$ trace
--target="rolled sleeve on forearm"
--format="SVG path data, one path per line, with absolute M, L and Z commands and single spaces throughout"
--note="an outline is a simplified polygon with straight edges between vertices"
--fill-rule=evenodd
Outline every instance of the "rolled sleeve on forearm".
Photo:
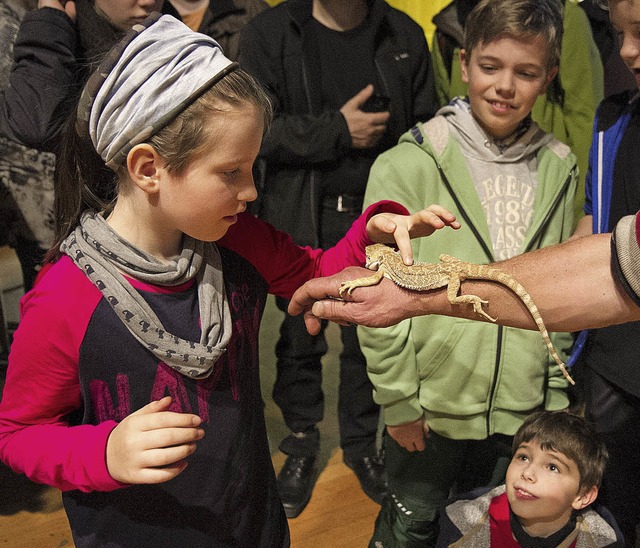
M 617 224 L 612 237 L 612 266 L 616 279 L 622 286 L 627 294 L 633 299 L 636 304 L 640 306 L 640 211 L 637 214 L 623 217 Z

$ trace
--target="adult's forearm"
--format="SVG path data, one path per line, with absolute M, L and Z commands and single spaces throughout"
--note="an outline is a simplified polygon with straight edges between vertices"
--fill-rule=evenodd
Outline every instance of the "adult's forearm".
M 611 267 L 610 234 L 588 236 L 518 256 L 495 265 L 516 279 L 528 292 L 537 306 L 548 329 L 552 331 L 575 331 L 580 329 L 600 327 L 640 319 L 640 309 L 626 294 L 615 279 Z M 535 329 L 535 325 L 525 305 L 507 288 L 497 283 L 469 280 L 462 284 L 462 293 L 476 294 L 490 303 L 485 307 L 490 316 L 497 317 L 499 324 Z M 449 304 L 443 291 L 441 295 L 420 294 L 419 298 L 427 312 L 476 319 L 471 307 Z
M 610 234 L 587 236 L 515 257 L 495 265 L 517 280 L 532 297 L 549 331 L 570 331 L 640 320 L 640 309 L 618 284 L 611 269 Z M 351 322 L 374 327 L 388 326 L 407 318 L 425 314 L 437 314 L 481 320 L 471 306 L 453 305 L 447 300 L 445 289 L 426 291 L 412 291 L 400 288 L 386 278 L 377 286 L 356 289 L 346 302 L 325 298 L 332 297 L 337 298 L 340 282 L 360 276 L 363 269 L 352 269 L 330 278 L 312 280 L 299 289 L 293 297 L 290 312 L 294 314 L 306 311 L 307 327 L 313 331 L 319 327 L 318 318 L 342 322 Z M 497 318 L 498 324 L 532 329 L 536 326 L 527 308 L 511 290 L 497 283 L 485 281 L 467 280 L 462 283 L 461 293 L 478 295 L 489 303 L 485 307 L 488 314 Z

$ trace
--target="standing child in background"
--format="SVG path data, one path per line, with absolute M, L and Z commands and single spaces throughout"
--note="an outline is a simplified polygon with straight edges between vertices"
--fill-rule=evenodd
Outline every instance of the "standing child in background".
M 54 223 L 53 206 L 53 176 L 55 157 L 49 153 L 44 153 L 7 138 L 0 128 L 0 245 L 10 245 L 15 251 L 21 265 L 23 285 L 26 292 L 32 287 L 46 252 L 53 242 Z M 9 77 L 13 62 L 14 42 L 23 17 L 31 10 L 35 9 L 37 2 L 24 0 L 0 0 L 0 97 L 4 94 L 9 84 Z
M 492 489 L 483 489 L 470 493 L 447 505 L 442 514 L 438 547 L 477 545 L 506 548 L 529 547 L 562 547 L 589 546 L 595 548 L 622 546 L 622 538 L 613 519 L 605 508 L 594 506 L 607 458 L 606 448 L 591 425 L 581 417 L 563 411 L 534 413 L 524 422 L 514 437 L 512 458 L 506 473 L 506 484 Z
M 640 357 L 640 322 L 636 321 L 582 332 L 575 346 L 585 345 L 576 367 L 584 381 L 585 416 L 594 423 L 597 431 L 602 435 L 610 455 L 609 464 L 602 482 L 601 499 L 613 514 L 623 532 L 628 548 L 636 545 L 637 529 L 640 524 L 640 458 L 640 369 L 637 364 Z M 613 95 L 604 100 L 598 109 L 593 130 L 593 141 L 586 181 L 585 216 L 580 222 L 573 237 L 612 232 L 621 218 L 640 211 L 640 166 L 636 159 L 640 140 L 640 38 L 638 31 L 640 19 L 640 2 L 636 0 L 609 0 L 608 5 L 611 22 L 619 40 L 620 56 L 635 79 L 636 89 Z
M 607 0 L 583 0 L 578 4 L 585 12 L 589 20 L 593 37 L 601 57 L 604 70 L 604 98 L 635 88 L 635 82 L 633 76 L 629 71 L 620 56 L 619 39 L 616 31 L 611 24 Z
M 442 251 L 471 263 L 489 263 L 560 242 L 571 236 L 577 175 L 576 160 L 568 147 L 540 129 L 531 118 L 531 107 L 557 74 L 563 20 L 554 0 L 482 0 L 469 15 L 461 61 L 463 77 L 469 88 L 468 100 L 460 98 L 440 110 L 433 120 L 410 129 L 395 147 L 379 156 L 372 168 L 365 197 L 366 206 L 384 196 L 415 207 L 434 202 L 452 210 L 465 223 L 453 239 L 440 231 L 425 245 L 414 243 L 415 259 L 435 264 Z M 485 323 L 435 316 L 422 316 L 386 329 L 358 329 L 377 403 L 382 404 L 387 431 L 385 445 L 390 496 L 383 502 L 370 546 L 433 546 L 437 536 L 437 511 L 451 493 L 501 483 L 510 457 L 511 437 L 529 414 L 542 408 L 559 410 L 568 406 L 567 383 L 537 333 Z M 556 349 L 566 351 L 572 342 L 569 334 L 551 334 Z
M 223 55 L 215 40 L 192 31 L 172 17 L 155 14 L 136 26 L 110 53 L 86 85 L 60 158 L 60 185 L 57 189 L 60 240 L 50 252 L 56 259 L 22 302 L 22 319 L 14 340 L 0 410 L 0 458 L 15 470 L 61 490 L 76 546 L 196 547 L 227 546 L 289 546 L 287 522 L 277 491 L 266 435 L 258 374 L 258 332 L 267 292 L 288 297 L 305 279 L 364 261 L 364 247 L 373 240 L 393 241 L 410 254 L 408 237 L 428 234 L 446 224 L 457 227 L 452 215 L 437 206 L 410 216 L 392 214 L 406 210 L 389 201 L 368 210 L 336 246 L 325 252 L 294 246 L 289 237 L 243 211 L 256 195 L 251 172 L 272 107 L 258 84 Z M 98 168 L 106 165 L 117 174 L 106 179 Z
M 544 131 L 551 133 L 559 140 L 568 145 L 577 157 L 580 181 L 584 182 L 591 139 L 590 133 L 597 105 L 603 98 L 604 79 L 602 62 L 591 31 L 591 27 L 587 16 L 574 0 L 556 0 L 557 9 L 562 13 L 564 31 L 562 40 L 558 74 L 545 93 L 538 98 L 532 109 L 532 117 Z M 463 45 L 463 37 L 469 13 L 480 0 L 454 0 L 433 18 L 437 28 L 433 39 L 432 55 L 436 78 L 436 90 L 442 107 L 457 96 L 464 96 L 467 92 L 466 83 L 462 80 L 459 52 Z M 577 220 L 581 217 L 584 200 L 583 187 L 579 184 L 574 211 Z
M 263 0 L 171 0 L 171 4 L 178 12 L 183 22 L 193 30 L 210 36 L 219 43 L 227 57 L 233 61 L 238 60 L 240 39 L 241 34 L 246 24 L 258 14 L 268 9 L 269 5 Z
M 6 182 L 8 193 L 0 197 L 3 211 L 0 215 L 10 225 L 5 235 L 15 248 L 22 267 L 25 292 L 31 288 L 54 238 L 54 174 L 62 127 L 95 63 L 134 25 L 156 10 L 178 16 L 171 4 L 162 0 L 43 0 L 21 3 L 30 8 L 15 21 L 18 0 L 2 0 L 0 10 L 0 33 L 4 55 L 12 60 L 0 80 L 0 178 Z M 11 36 L 11 44 L 5 42 Z

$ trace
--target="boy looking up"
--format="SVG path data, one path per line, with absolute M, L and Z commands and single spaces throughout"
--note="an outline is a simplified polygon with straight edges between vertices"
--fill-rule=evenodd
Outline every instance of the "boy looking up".
M 440 234 L 413 244 L 414 259 L 434 263 L 443 250 L 467 262 L 487 263 L 560 242 L 571 235 L 576 178 L 576 160 L 568 147 L 541 130 L 531 119 L 531 107 L 557 74 L 562 30 L 561 4 L 555 0 L 482 0 L 469 16 L 461 62 L 470 94 L 441 109 L 435 118 L 406 132 L 396 146 L 381 155 L 372 167 L 365 196 L 365 205 L 383 197 L 397 200 L 413 211 L 433 202 L 449 208 L 464 225 L 453 238 Z M 358 329 L 376 401 L 383 407 L 387 434 L 384 438 L 389 491 L 377 519 L 371 546 L 434 546 L 437 536 L 437 511 L 450 494 L 502 483 L 511 454 L 511 438 L 528 415 L 540 409 L 562 409 L 568 406 L 567 384 L 537 333 L 439 316 L 424 316 L 384 329 Z M 566 334 L 553 334 L 555 348 L 568 348 L 572 339 Z
M 591 425 L 581 417 L 561 411 L 535 413 L 526 420 L 515 435 L 513 445 L 514 454 L 506 473 L 506 484 L 489 490 L 478 490 L 447 505 L 441 519 L 441 530 L 437 546 L 442 547 L 472 544 L 480 541 L 482 545 L 503 547 L 538 546 L 568 547 L 577 545 L 599 547 L 622 545 L 621 536 L 614 521 L 606 509 L 593 506 L 607 460 L 607 450 Z

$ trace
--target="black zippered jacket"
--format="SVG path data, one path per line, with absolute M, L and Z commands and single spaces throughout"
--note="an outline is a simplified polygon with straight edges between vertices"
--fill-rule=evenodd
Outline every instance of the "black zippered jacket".
M 270 132 L 266 137 L 261 150 L 262 169 L 257 210 L 259 216 L 292 235 L 297 244 L 317 246 L 319 242 L 319 218 L 322 181 L 322 166 L 340 159 L 352 152 L 351 139 L 345 119 L 338 110 L 325 110 L 322 103 L 318 48 L 307 31 L 312 20 L 312 0 L 288 0 L 255 17 L 243 31 L 239 61 L 242 67 L 254 75 L 266 88 L 274 102 L 276 115 Z M 382 0 L 371 0 L 369 16 L 377 29 L 374 58 L 378 78 L 386 89 L 383 93 L 391 98 L 389 123 L 387 131 L 393 143 L 418 121 L 425 121 L 434 115 L 436 107 L 433 72 L 424 30 L 407 15 L 391 7 Z
M 9 87 L 0 97 L 0 134 L 23 145 L 42 151 L 57 152 L 60 144 L 60 134 L 69 116 L 75 107 L 82 88 L 92 71 L 99 63 L 102 57 L 125 33 L 111 24 L 96 12 L 90 0 L 76 0 L 77 15 L 75 24 L 63 11 L 52 8 L 42 8 L 27 13 L 22 21 L 14 46 L 14 61 L 9 80 Z M 179 19 L 179 15 L 169 2 L 165 2 L 162 11 Z

